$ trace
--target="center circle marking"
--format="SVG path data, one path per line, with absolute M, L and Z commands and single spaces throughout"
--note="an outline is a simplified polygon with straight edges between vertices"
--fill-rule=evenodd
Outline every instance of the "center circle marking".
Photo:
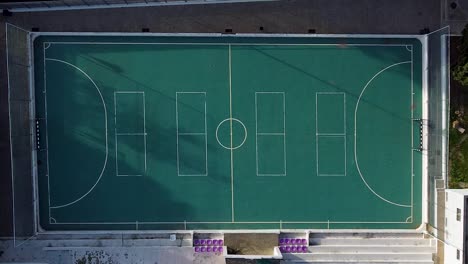
M 225 119 L 219 123 L 216 129 L 216 138 L 219 144 L 224 148 L 230 150 L 234 150 L 240 148 L 245 142 L 247 138 L 247 130 L 245 125 L 239 120 L 235 118 L 229 118 Z M 220 141 L 218 135 L 218 131 L 222 124 L 226 122 L 233 122 L 231 121 L 239 122 L 237 123 L 241 124 L 244 130 L 244 138 L 242 142 L 237 146 L 234 147 L 226 146 Z M 232 142 L 232 136 L 234 135 L 230 134 L 231 142 Z M 230 133 L 233 131 L 231 129 Z

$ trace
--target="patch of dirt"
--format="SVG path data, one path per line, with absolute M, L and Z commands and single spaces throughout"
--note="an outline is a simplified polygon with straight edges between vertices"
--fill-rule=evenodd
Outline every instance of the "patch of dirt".
M 224 234 L 224 243 L 228 250 L 228 254 L 245 255 L 273 255 L 273 251 L 274 247 L 278 245 L 278 234 Z M 247 261 L 243 263 L 248 263 Z

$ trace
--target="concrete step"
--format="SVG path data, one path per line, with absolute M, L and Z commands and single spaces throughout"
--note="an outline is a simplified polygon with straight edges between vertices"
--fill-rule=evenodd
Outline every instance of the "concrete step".
M 413 238 L 357 238 L 353 237 L 349 238 L 341 238 L 337 237 L 335 238 L 310 238 L 309 242 L 311 246 L 312 245 L 392 245 L 423 246 L 431 246 L 431 239 Z
M 192 246 L 192 240 L 182 240 L 178 239 L 174 241 L 170 241 L 169 239 L 129 239 L 125 240 L 111 239 L 105 239 L 93 240 L 89 239 L 83 240 L 82 239 L 78 240 L 74 239 L 75 240 L 40 240 L 47 243 L 47 247 L 152 247 L 165 246 L 163 247 L 172 246 L 178 247 L 183 246 Z
M 418 253 L 436 253 L 436 248 L 432 246 L 422 245 L 412 246 L 414 245 L 364 245 L 366 246 L 358 245 L 317 245 L 315 246 L 310 246 L 308 250 L 312 253 L 399 253 L 397 252 L 406 253 L 411 253 L 409 252 Z
M 85 234 L 74 234 L 68 235 L 68 237 L 61 234 L 42 234 L 35 239 L 42 242 L 49 247 L 127 247 L 131 246 L 134 247 L 144 246 L 142 247 L 161 246 L 192 246 L 192 236 L 189 234 L 177 234 L 175 242 L 170 240 L 170 234 L 164 234 L 159 234 Z
M 380 232 L 327 232 L 311 233 L 309 238 L 422 238 L 424 237 L 423 233 L 414 231 L 408 232 L 385 232 Z
M 282 264 L 310 264 L 308 263 L 317 264 L 434 264 L 434 262 L 432 261 L 374 261 L 370 262 L 364 261 L 313 261 L 293 260 L 284 260 L 279 263 Z
M 334 261 L 338 262 L 353 261 L 369 262 L 382 261 L 394 262 L 397 261 L 432 261 L 432 253 L 378 253 L 374 254 L 370 253 L 303 253 L 299 254 L 289 253 L 283 253 L 283 259 L 288 260 L 303 260 L 310 261 L 308 260 L 319 261 Z

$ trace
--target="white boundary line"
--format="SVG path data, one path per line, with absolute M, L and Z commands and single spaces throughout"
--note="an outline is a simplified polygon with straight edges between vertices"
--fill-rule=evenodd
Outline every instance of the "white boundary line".
M 316 166 L 317 176 L 322 177 L 343 177 L 347 175 L 347 148 L 346 125 L 347 121 L 346 116 L 346 94 L 343 92 L 316 92 L 316 109 L 315 114 L 316 118 L 316 145 L 315 143 L 316 149 Z M 319 116 L 318 109 L 318 99 L 319 95 L 333 95 L 331 96 L 342 95 L 343 97 L 343 133 L 320 133 L 319 130 L 318 120 Z M 319 166 L 319 137 L 342 137 L 344 141 L 343 143 L 344 147 L 344 174 L 324 173 L 320 173 Z
M 395 63 L 391 65 L 384 68 L 375 74 L 366 84 L 363 88 L 358 98 L 355 109 L 354 118 L 354 153 L 355 165 L 362 180 L 368 189 L 376 196 L 382 200 L 388 203 L 396 206 L 405 207 L 412 207 L 412 205 L 408 205 L 396 203 L 384 198 L 384 197 L 380 195 L 372 189 L 365 179 L 360 170 L 360 169 L 357 157 L 357 112 L 361 98 L 364 93 L 366 89 L 373 80 L 382 73 L 390 68 L 403 64 L 411 63 L 411 61 L 402 61 L 404 62 Z M 411 191 L 413 191 L 412 188 Z
M 49 155 L 48 151 L 49 147 L 48 128 L 48 123 L 47 92 L 47 80 L 46 75 L 47 77 L 46 58 L 46 52 L 45 45 L 46 45 L 44 42 L 43 47 L 43 65 L 44 69 L 43 73 L 44 87 L 43 94 L 44 92 L 44 108 L 45 112 L 46 140 L 46 151 L 47 169 L 47 173 L 46 178 L 47 176 L 48 192 L 48 202 L 49 222 L 50 225 L 50 216 L 52 215 L 51 210 L 51 204 L 50 200 L 52 199 L 51 196 L 50 180 L 49 167 L 50 166 L 49 159 Z
M 314 34 L 286 33 L 282 34 L 276 33 L 239 33 L 228 35 L 221 33 L 154 33 L 148 32 L 146 33 L 136 32 L 67 32 L 35 32 L 31 34 L 35 37 L 38 36 L 139 36 L 164 37 L 168 36 L 187 37 L 217 37 L 234 38 L 238 37 L 253 38 L 261 37 L 270 39 L 281 38 L 303 38 L 307 39 L 318 38 L 335 38 L 358 39 L 366 38 L 371 39 L 386 39 L 390 38 L 403 39 L 407 39 L 414 38 L 419 40 L 424 38 L 424 36 L 407 34 Z M 440 29 L 428 34 L 430 34 L 439 31 Z
M 114 91 L 114 110 L 115 124 L 114 128 L 115 134 L 115 152 L 116 172 L 116 176 L 120 177 L 139 176 L 144 176 L 141 174 L 119 174 L 118 167 L 118 136 L 142 136 L 144 145 L 144 173 L 146 173 L 147 167 L 147 160 L 146 139 L 147 135 L 146 130 L 146 120 L 145 92 L 141 91 Z M 116 95 L 118 94 L 142 94 L 143 120 L 143 132 L 131 133 L 117 133 L 117 106 Z
M 414 81 L 414 68 L 413 51 L 413 47 L 412 45 L 410 50 L 411 54 L 411 88 L 410 92 L 411 98 L 410 106 L 411 112 L 411 143 L 412 147 L 410 151 L 411 151 L 411 212 L 410 214 L 411 222 L 413 222 L 414 200 L 414 168 L 414 150 L 413 152 L 414 144 L 414 120 L 413 122 L 414 114 L 414 109 L 411 108 L 414 106 L 414 89 L 413 85 Z M 423 199 L 422 202 L 423 204 Z
M 78 67 L 68 62 L 62 60 L 49 58 L 45 58 L 45 60 L 59 62 L 71 67 L 77 70 L 82 73 L 85 77 L 89 79 L 97 90 L 101 98 L 104 110 L 105 120 L 105 142 L 106 154 L 104 164 L 101 171 L 100 175 L 95 183 L 87 192 L 77 199 L 73 201 L 66 204 L 59 205 L 53 206 L 49 206 L 49 210 L 54 209 L 66 207 L 76 203 L 86 197 L 97 185 L 101 179 L 103 175 L 106 168 L 108 157 L 108 136 L 107 111 L 104 98 L 99 88 L 92 78 L 88 74 Z
M 404 224 L 406 222 L 330 222 L 333 223 L 400 223 Z M 284 222 L 287 223 L 327 223 L 325 222 Z M 398 36 L 407 38 L 410 37 L 414 37 L 418 38 L 418 36 Z M 36 35 L 45 35 L 41 33 Z M 376 36 L 372 36 L 372 35 L 368 37 L 378 37 Z M 330 35 L 335 37 L 338 35 Z M 83 223 L 75 223 L 78 224 L 85 224 Z M 209 223 L 207 222 L 202 222 L 205 223 Z M 259 222 L 254 222 L 257 223 L 261 223 Z M 101 223 L 96 223 L 99 224 L 103 224 Z M 205 43 L 201 43 L 199 44 L 203 44 Z M 243 222 L 239 222 L 237 223 L 241 223 Z M 241 35 L 236 35 L 239 36 Z M 313 36 L 308 36 L 311 37 Z M 380 37 L 382 36 L 377 36 Z M 91 43 L 94 44 L 96 43 Z M 187 222 L 190 223 L 192 222 Z M 62 33 L 61 35 L 63 35 Z M 354 37 L 356 37 L 355 35 Z M 362 35 L 361 37 L 363 37 Z M 107 44 L 106 42 L 105 44 Z M 202 223 L 201 221 L 200 223 Z M 228 221 L 227 223 L 229 223 Z M 71 224 L 73 224 L 72 222 Z M 110 224 L 112 224 L 111 222 Z
M 393 222 L 389 221 L 366 221 L 362 222 L 356 221 L 266 221 L 250 222 L 246 221 L 234 222 L 221 222 L 211 221 L 203 222 L 191 221 L 187 221 L 179 222 L 181 221 L 169 222 L 146 222 L 138 221 L 139 225 L 144 225 L 159 224 L 163 225 L 176 224 L 281 224 L 329 224 L 327 223 L 334 224 L 411 224 L 405 221 L 397 221 Z M 62 222 L 52 223 L 50 224 L 69 225 L 135 225 L 135 221 L 131 222 Z M 123 231 L 118 231 L 119 235 Z
M 266 177 L 273 176 L 271 177 L 283 176 L 287 176 L 287 171 L 286 136 L 286 122 L 285 110 L 286 112 L 285 103 L 285 92 L 267 92 L 262 91 L 258 92 L 255 92 L 255 121 L 256 135 L 255 139 L 256 145 L 256 176 Z M 258 132 L 258 94 L 278 94 L 282 96 L 283 106 L 283 132 L 271 132 L 273 133 L 265 132 Z M 278 136 L 283 137 L 283 157 L 284 173 L 259 173 L 259 167 L 258 140 L 259 136 Z
M 268 46 L 339 46 L 343 44 L 337 43 L 316 44 L 310 43 L 299 43 L 301 44 L 293 43 L 255 43 L 231 42 L 227 43 L 218 42 L 220 43 L 212 42 L 205 42 L 207 43 L 199 42 L 141 42 L 75 42 L 72 41 L 68 42 L 48 42 L 46 43 L 57 45 L 204 45 L 227 46 L 231 45 L 238 46 L 254 46 L 258 45 L 263 46 L 263 45 Z M 397 47 L 406 47 L 412 44 L 366 44 L 350 43 L 346 46 L 374 46 Z M 147 38 L 151 35 L 146 35 Z M 59 35 L 62 36 L 67 36 L 65 35 Z M 222 36 L 226 37 L 225 35 Z
M 206 96 L 206 92 L 198 91 L 185 91 L 183 92 L 176 92 L 176 98 L 175 102 L 176 106 L 176 142 L 177 164 L 177 175 L 180 177 L 203 177 L 208 176 L 208 165 L 207 160 L 208 160 L 207 137 L 207 113 Z M 204 132 L 197 132 L 195 133 L 187 132 L 179 133 L 179 129 L 178 98 L 179 94 L 204 94 Z M 205 140 L 205 174 L 184 174 L 180 173 L 180 167 L 179 144 L 179 136 L 183 136 L 188 135 L 204 136 Z

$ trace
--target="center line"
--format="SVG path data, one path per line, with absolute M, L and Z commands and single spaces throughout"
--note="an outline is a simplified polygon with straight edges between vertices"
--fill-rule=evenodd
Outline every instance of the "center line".
M 231 221 L 233 222 L 235 221 L 234 214 L 234 189 L 233 191 L 234 185 L 233 164 L 233 132 L 232 134 L 233 129 L 232 120 L 233 122 L 232 115 L 232 80 L 231 75 L 232 77 L 231 68 L 231 45 L 229 45 L 229 93 L 229 97 L 230 103 L 229 101 L 230 107 L 230 152 L 231 172 L 231 199 L 232 217 Z

